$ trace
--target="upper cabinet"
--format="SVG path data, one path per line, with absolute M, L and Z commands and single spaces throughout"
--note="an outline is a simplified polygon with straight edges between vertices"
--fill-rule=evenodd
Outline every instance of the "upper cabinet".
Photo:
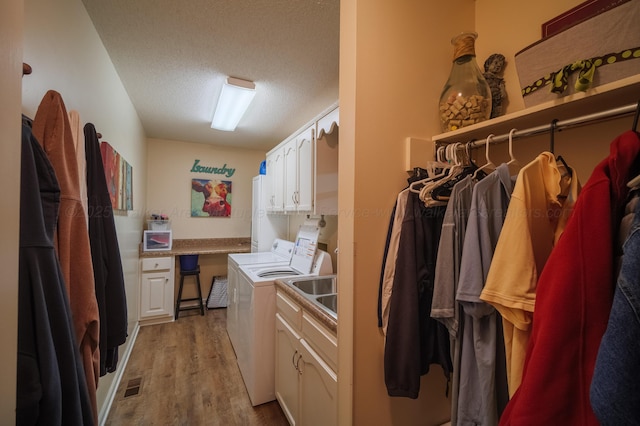
M 338 215 L 338 153 L 339 131 L 339 108 L 336 107 L 320 118 L 317 123 L 316 133 L 315 160 L 315 191 L 314 206 L 316 214 L 334 215 Z
M 266 208 L 267 212 L 284 212 L 284 159 L 285 145 L 279 145 L 279 146 L 268 152 L 266 156 L 266 168 L 267 172 L 266 185 L 267 199 Z
M 284 210 L 290 212 L 309 212 L 313 211 L 314 199 L 314 136 L 315 130 L 314 126 L 311 126 L 284 144 Z
M 268 152 L 266 156 L 267 182 L 267 211 L 271 213 L 285 212 L 333 215 L 337 214 L 338 174 L 338 144 L 339 108 L 336 104 L 321 114 L 309 124 Z

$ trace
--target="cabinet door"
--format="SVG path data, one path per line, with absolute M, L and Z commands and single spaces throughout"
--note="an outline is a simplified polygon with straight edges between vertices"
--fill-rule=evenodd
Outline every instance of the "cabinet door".
M 324 426 L 337 424 L 337 375 L 315 352 L 307 343 L 304 339 L 300 339 L 298 349 L 301 355 L 298 365 L 299 370 L 301 370 L 300 393 L 300 424 L 307 426 L 312 425 Z
M 231 261 L 228 261 L 228 269 L 227 292 L 228 298 L 227 317 L 226 326 L 228 335 L 233 347 L 235 351 L 238 344 L 237 340 L 238 326 L 238 296 L 237 292 L 238 282 L 238 265 Z
M 284 166 L 283 149 L 281 148 L 269 153 L 266 158 L 267 188 L 267 200 L 266 209 L 271 212 L 282 211 L 284 207 L 283 187 L 284 183 Z
M 284 176 L 285 180 L 284 187 L 285 188 L 284 195 L 284 207 L 285 211 L 296 211 L 298 204 L 298 171 L 297 146 L 296 140 L 294 139 L 285 144 L 284 149 Z
M 276 314 L 276 360 L 275 387 L 276 397 L 291 426 L 298 424 L 299 402 L 299 373 L 296 364 L 299 361 L 300 355 L 297 348 L 298 346 L 299 336 L 293 328 L 278 314 Z
M 141 278 L 140 317 L 143 318 L 158 316 L 173 316 L 173 291 L 171 271 L 158 271 L 160 272 L 145 273 L 141 274 Z
M 297 190 L 297 211 L 313 211 L 314 189 L 314 151 L 313 132 L 309 129 L 301 134 L 296 141 L 297 162 L 298 168 L 297 175 L 298 179 Z

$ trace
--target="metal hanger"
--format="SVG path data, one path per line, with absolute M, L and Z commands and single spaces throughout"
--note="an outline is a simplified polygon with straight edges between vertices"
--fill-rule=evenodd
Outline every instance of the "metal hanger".
M 550 152 L 555 155 L 554 151 L 555 145 L 555 132 L 557 128 L 558 119 L 554 119 L 551 123 L 550 130 Z M 556 161 L 560 161 L 567 171 L 570 177 L 572 177 L 572 170 L 561 155 L 556 157 Z

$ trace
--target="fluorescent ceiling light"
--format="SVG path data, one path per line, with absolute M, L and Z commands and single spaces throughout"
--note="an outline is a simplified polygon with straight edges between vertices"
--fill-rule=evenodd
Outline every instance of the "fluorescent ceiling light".
M 230 77 L 223 86 L 213 117 L 211 128 L 226 131 L 233 131 L 236 127 L 252 101 L 255 95 L 255 85 L 253 82 Z

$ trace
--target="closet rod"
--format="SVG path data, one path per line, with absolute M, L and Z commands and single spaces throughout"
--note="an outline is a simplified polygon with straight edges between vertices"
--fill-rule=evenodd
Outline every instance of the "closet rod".
M 554 129 L 558 131 L 566 128 L 575 127 L 589 123 L 618 117 L 635 112 L 638 108 L 638 104 L 632 104 L 607 110 L 565 120 L 557 121 Z M 527 137 L 551 131 L 552 123 L 515 131 L 512 137 L 514 139 Z M 491 138 L 491 143 L 498 143 L 508 141 L 509 137 L 508 133 L 497 135 Z M 472 148 L 483 146 L 486 144 L 486 139 L 469 142 L 469 146 Z

